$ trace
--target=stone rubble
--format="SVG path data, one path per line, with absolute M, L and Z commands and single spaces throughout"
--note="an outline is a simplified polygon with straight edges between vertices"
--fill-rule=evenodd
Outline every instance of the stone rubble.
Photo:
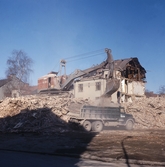
M 64 95 L 57 96 L 39 95 L 34 95 L 32 96 L 24 96 L 16 98 L 7 98 L 4 100 L 0 102 L 0 130 L 1 132 L 34 131 L 54 131 L 69 130 L 69 127 L 67 123 L 69 118 L 66 114 L 71 111 L 74 112 L 68 107 L 78 103 L 80 109 L 80 106 L 87 103 L 87 100 L 69 98 L 68 96 Z
M 85 104 L 92 104 L 90 101 L 81 99 L 70 98 L 65 95 L 57 95 L 53 96 L 43 95 L 35 95 L 31 96 L 26 96 L 15 98 L 7 98 L 0 102 L 0 131 L 3 132 L 29 132 L 27 131 L 33 132 L 40 131 L 44 132 L 55 131 L 66 131 L 71 129 L 68 125 L 69 115 L 68 113 L 79 113 L 80 108 Z M 134 102 L 130 103 L 126 103 L 120 104 L 126 108 L 126 113 L 132 114 L 135 119 L 135 129 L 165 129 L 165 97 L 155 97 L 145 98 L 145 97 L 134 101 Z
M 131 103 L 123 103 L 122 106 L 124 106 L 126 110 L 126 112 L 132 114 L 135 119 L 136 123 L 135 124 L 135 128 L 140 129 L 165 129 L 165 97 L 152 97 L 148 98 L 144 97 L 135 100 Z

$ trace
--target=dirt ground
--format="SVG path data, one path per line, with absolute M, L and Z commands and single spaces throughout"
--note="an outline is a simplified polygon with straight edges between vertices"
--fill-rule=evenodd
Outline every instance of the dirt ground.
M 45 154 L 50 154 L 72 156 L 79 157 L 98 160 L 109 162 L 120 161 L 125 161 L 128 165 L 128 167 L 130 163 L 136 163 L 136 164 L 144 162 L 149 164 L 160 165 L 165 165 L 165 130 L 135 130 L 129 131 L 116 129 L 112 129 L 106 128 L 102 132 L 98 133 L 91 133 L 78 130 L 48 133 L 20 133 L 0 133 L 0 150 L 13 150 L 17 151 L 38 153 Z

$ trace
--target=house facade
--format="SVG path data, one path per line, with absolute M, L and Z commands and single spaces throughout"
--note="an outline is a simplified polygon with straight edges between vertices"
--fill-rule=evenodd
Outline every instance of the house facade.
M 30 84 L 24 83 L 17 78 L 18 77 L 13 76 L 11 77 L 6 78 L 8 79 L 4 79 L 0 80 L 0 100 L 2 100 L 6 98 L 7 97 L 19 97 L 21 95 L 36 94 L 37 92 L 37 85 L 36 87 L 32 87 L 28 85 Z
M 6 89 L 6 85 L 11 81 L 8 79 L 4 79 L 0 80 L 0 100 L 5 99 L 3 98 L 7 97 Z
M 73 91 L 74 97 L 79 98 L 84 98 L 94 100 L 99 98 L 104 94 L 106 86 L 106 80 L 104 79 L 95 79 L 89 78 L 89 79 L 78 81 L 80 82 L 75 82 L 74 85 L 74 89 Z
M 114 78 L 118 80 L 119 82 L 118 89 L 108 98 L 110 98 L 112 102 L 116 103 L 117 102 L 131 102 L 136 98 L 142 97 L 145 96 L 145 83 L 146 83 L 145 79 L 146 79 L 145 75 L 146 71 L 140 64 L 137 58 L 128 58 L 130 59 L 115 60 L 113 66 L 114 64 L 113 78 L 108 79 L 110 80 Z M 83 77 L 78 80 L 75 81 L 74 86 L 73 93 L 75 98 L 83 98 L 93 100 L 99 99 L 101 97 L 105 97 L 106 95 L 105 93 L 107 88 L 107 84 L 108 80 L 107 81 L 107 76 L 109 72 L 109 69 L 104 69 L 100 70 L 99 68 L 99 72 L 92 76 L 88 77 Z

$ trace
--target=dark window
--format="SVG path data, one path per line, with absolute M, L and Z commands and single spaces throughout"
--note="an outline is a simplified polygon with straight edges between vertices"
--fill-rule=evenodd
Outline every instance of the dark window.
M 78 92 L 83 92 L 83 84 L 78 84 Z
M 15 93 L 13 93 L 13 97 L 16 98 L 17 96 L 17 94 Z
M 101 82 L 96 82 L 96 91 L 101 90 Z
M 48 80 L 48 88 L 52 87 L 51 86 L 51 77 L 49 77 Z

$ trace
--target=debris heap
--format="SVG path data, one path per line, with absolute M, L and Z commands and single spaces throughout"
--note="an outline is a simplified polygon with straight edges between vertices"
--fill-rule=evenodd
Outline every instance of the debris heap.
M 45 131 L 69 130 L 69 127 L 67 123 L 69 118 L 66 114 L 72 110 L 69 107 L 75 104 L 80 106 L 80 108 L 83 104 L 87 103 L 87 100 L 77 99 L 72 99 L 65 95 L 55 96 L 39 96 L 35 95 L 37 96 L 27 96 L 15 98 L 7 98 L 3 101 L 1 101 L 0 106 L 0 131 L 3 132 L 8 132 L 29 131 L 34 131 L 32 132 L 40 131 L 44 132 Z M 74 108 L 73 107 L 72 112 L 74 112 Z M 75 112 L 77 112 L 76 110 L 75 108 Z
M 7 98 L 0 102 L 0 132 L 37 132 L 62 131 L 66 131 L 71 130 L 68 123 L 69 115 L 76 114 L 78 115 L 80 108 L 85 104 L 93 104 L 90 101 L 81 99 L 70 98 L 65 95 L 54 96 L 40 95 L 34 95 L 32 96 L 27 96 L 16 98 Z M 151 129 L 155 128 L 160 129 L 165 129 L 165 97 L 151 97 L 149 98 L 142 98 L 135 101 L 131 103 L 123 103 L 122 106 L 125 106 L 126 112 L 132 114 L 135 119 L 135 129 Z
M 126 103 L 122 104 L 125 108 L 127 113 L 128 113 L 132 114 L 135 119 L 136 123 L 135 124 L 135 128 L 142 129 L 153 129 L 157 128 L 158 129 L 164 129 L 165 127 L 165 97 L 152 97 L 148 98 L 144 97 L 137 100 L 135 100 L 131 103 Z

